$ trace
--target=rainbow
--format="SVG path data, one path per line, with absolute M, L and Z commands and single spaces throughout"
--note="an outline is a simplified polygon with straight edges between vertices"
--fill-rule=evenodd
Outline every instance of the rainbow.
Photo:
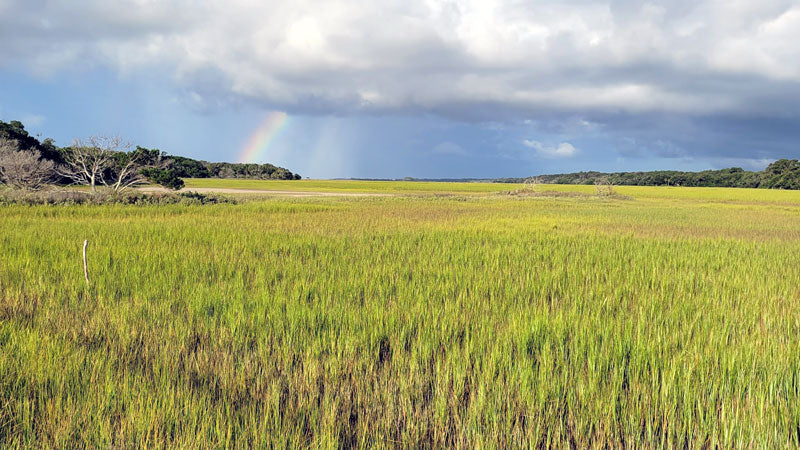
M 283 112 L 270 112 L 252 135 L 248 139 L 245 145 L 239 153 L 237 160 L 238 163 L 258 162 L 263 158 L 271 143 L 283 128 L 284 129 L 288 122 L 288 115 Z

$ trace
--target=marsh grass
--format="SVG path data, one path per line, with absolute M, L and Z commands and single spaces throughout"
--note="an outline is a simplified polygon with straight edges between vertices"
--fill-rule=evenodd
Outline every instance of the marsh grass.
M 631 196 L 617 194 L 611 187 L 598 189 L 596 194 L 577 191 L 565 191 L 553 189 L 546 190 L 539 188 L 539 191 L 534 187 L 526 185 L 524 188 L 499 193 L 502 195 L 517 197 L 559 198 L 575 198 L 587 200 L 595 199 L 614 200 L 634 200 Z
M 33 191 L 4 188 L 0 184 L 0 205 L 98 205 L 113 204 L 146 205 L 187 204 L 202 204 L 233 203 L 237 202 L 234 198 L 213 194 L 190 192 L 143 192 L 136 190 L 117 192 L 107 188 L 101 188 L 95 193 L 79 187 L 61 187 L 51 186 L 45 189 Z
M 776 206 L 766 190 L 762 202 L 736 204 L 653 195 L 633 202 L 566 197 L 444 196 L 324 199 L 276 199 L 213 205 L 0 206 L 0 447 L 167 447 L 171 448 L 320 447 L 666 447 L 779 448 L 800 446 L 800 326 L 797 258 L 800 248 L 800 204 Z M 90 286 L 83 281 L 79 249 L 84 239 L 90 239 Z
M 446 194 L 470 197 L 477 197 L 525 189 L 526 184 L 492 183 L 473 182 L 469 183 L 420 182 L 333 180 L 300 180 L 292 181 L 270 180 L 222 179 L 186 179 L 186 188 L 231 188 L 235 189 L 327 192 L 378 193 L 392 194 L 400 196 L 412 195 L 431 196 Z M 623 186 L 614 186 L 615 193 L 642 201 L 656 201 L 660 203 L 671 201 L 680 206 L 690 203 L 701 203 L 706 202 L 757 205 L 782 205 L 791 206 L 800 204 L 800 190 L 777 190 L 733 188 Z M 536 183 L 534 191 L 576 192 L 596 195 L 596 188 L 592 185 L 563 185 Z

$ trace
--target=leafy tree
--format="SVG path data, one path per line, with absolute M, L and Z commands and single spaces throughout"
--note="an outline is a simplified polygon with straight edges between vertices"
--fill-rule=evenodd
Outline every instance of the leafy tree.
M 121 151 L 116 151 L 112 153 L 112 165 L 102 176 L 103 183 L 111 188 L 116 192 L 120 192 L 128 188 L 133 187 L 147 183 L 148 179 L 143 173 L 145 169 L 153 168 L 158 169 L 165 169 L 171 161 L 166 158 L 166 154 L 156 149 L 153 150 L 137 146 L 135 150 L 129 152 Z
M 0 137 L 8 140 L 17 141 L 20 150 L 33 150 L 38 151 L 43 159 L 53 161 L 57 164 L 62 162 L 60 153 L 53 140 L 48 138 L 41 142 L 35 137 L 29 134 L 22 123 L 18 121 L 13 121 L 7 122 L 0 121 Z
M 791 172 L 795 172 L 800 171 L 800 163 L 798 160 L 780 159 L 768 165 L 764 172 L 769 175 L 782 175 Z
M 170 167 L 175 172 L 178 177 L 187 178 L 210 178 L 212 175 L 207 166 L 202 162 L 189 158 L 177 156 L 170 156 L 172 163 Z
M 178 190 L 184 187 L 184 182 L 181 178 L 177 176 L 177 172 L 171 169 L 167 169 L 154 167 L 142 169 L 142 173 L 147 179 L 153 183 L 158 184 L 169 189 Z
M 800 162 L 797 160 L 781 159 L 770 164 L 764 171 L 765 174 L 764 187 L 778 189 L 800 189 Z
M 268 179 L 283 179 L 287 180 L 300 179 L 301 177 L 284 168 L 278 167 L 271 164 L 236 163 L 198 161 L 190 158 L 175 156 L 169 156 L 173 161 L 171 168 L 176 171 L 178 176 L 182 177 L 203 178 L 245 178 Z

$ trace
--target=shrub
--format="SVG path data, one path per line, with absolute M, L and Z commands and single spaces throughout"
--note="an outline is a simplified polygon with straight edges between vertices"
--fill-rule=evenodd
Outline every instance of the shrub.
M 182 203 L 191 204 L 203 204 L 201 205 L 212 204 L 226 203 L 237 204 L 236 200 L 228 197 L 217 195 L 197 193 L 198 192 L 183 192 L 177 195 L 182 199 Z
M 56 189 L 37 191 L 23 191 L 6 189 L 0 191 L 0 204 L 45 205 L 80 205 L 85 204 L 92 205 L 115 204 L 138 205 L 159 205 L 176 204 L 199 205 L 226 203 L 236 204 L 235 200 L 222 196 L 200 194 L 191 192 L 178 194 L 163 192 L 146 193 L 142 192 L 129 192 L 119 193 L 111 191 L 90 192 L 70 189 Z
M 177 172 L 171 169 L 155 168 L 150 168 L 142 170 L 142 174 L 151 182 L 173 190 L 178 190 L 184 187 L 184 181 L 177 176 Z

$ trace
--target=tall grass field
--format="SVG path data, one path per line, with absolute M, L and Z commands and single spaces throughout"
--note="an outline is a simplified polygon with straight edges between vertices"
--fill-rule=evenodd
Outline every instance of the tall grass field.
M 795 448 L 800 445 L 800 192 L 735 189 L 617 187 L 618 197 L 597 197 L 589 186 L 537 186 L 540 195 L 507 195 L 510 185 L 341 182 L 253 182 L 231 188 L 384 192 L 384 197 L 242 197 L 237 204 L 155 205 L 0 206 L 0 448 L 339 448 L 446 447 L 469 448 Z M 81 249 L 87 239 L 89 284 L 84 279 Z M 547 195 L 548 190 L 572 190 L 586 195 Z

